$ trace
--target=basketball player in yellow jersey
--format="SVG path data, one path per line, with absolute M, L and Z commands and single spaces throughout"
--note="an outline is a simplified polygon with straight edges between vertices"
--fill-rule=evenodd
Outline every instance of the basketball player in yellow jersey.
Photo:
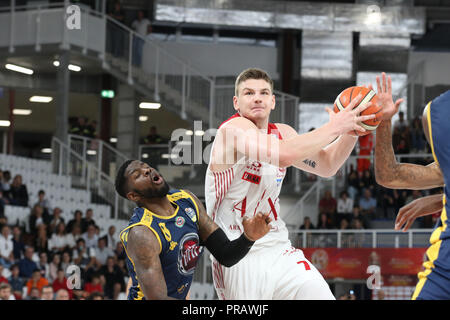
M 211 150 L 211 157 L 206 175 L 205 192 L 207 212 L 226 233 L 231 240 L 237 238 L 242 231 L 242 219 L 253 216 L 260 210 L 268 210 L 272 219 L 270 232 L 256 242 L 246 257 L 230 268 L 225 267 L 212 257 L 212 269 L 215 288 L 220 299 L 334 299 L 329 287 L 319 272 L 304 256 L 302 251 L 291 246 L 286 226 L 280 215 L 279 195 L 287 167 L 292 166 L 325 177 L 333 176 L 350 154 L 358 138 L 345 134 L 353 130 L 365 131 L 358 123 L 375 117 L 375 115 L 365 116 L 357 115 L 371 104 L 359 106 L 352 110 L 362 98 L 357 96 L 343 112 L 335 113 L 327 107 L 330 118 L 329 122 L 316 130 L 299 135 L 295 129 L 285 124 L 269 122 L 270 113 L 275 107 L 275 97 L 273 93 L 273 83 L 267 73 L 259 69 L 246 69 L 237 77 L 233 102 L 236 114 L 222 124 L 219 128 Z
M 375 173 L 377 183 L 385 187 L 395 189 L 427 189 L 445 186 L 445 195 L 435 195 L 418 199 L 401 209 L 396 220 L 395 229 L 407 230 L 417 217 L 442 211 L 440 219 L 430 238 L 431 245 L 426 253 L 428 259 L 423 265 L 425 270 L 418 274 L 419 281 L 414 292 L 412 299 L 450 299 L 450 248 L 447 212 L 449 207 L 446 200 L 449 194 L 448 184 L 450 180 L 450 143 L 448 122 L 450 118 L 450 91 L 446 92 L 429 103 L 425 107 L 422 119 L 424 133 L 431 147 L 435 161 L 427 166 L 405 163 L 397 163 L 395 157 L 392 145 L 391 124 L 391 118 L 399 109 L 400 99 L 394 104 L 392 100 L 391 79 L 382 72 L 382 82 L 377 76 L 378 96 L 378 101 L 383 107 L 383 111 L 386 118 L 377 128 L 375 153 Z

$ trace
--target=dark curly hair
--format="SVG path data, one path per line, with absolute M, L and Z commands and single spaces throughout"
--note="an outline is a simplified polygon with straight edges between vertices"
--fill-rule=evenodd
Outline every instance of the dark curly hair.
M 130 164 L 132 162 L 136 160 L 129 159 L 131 160 L 126 160 L 120 167 L 117 173 L 115 181 L 115 189 L 118 194 L 124 198 L 127 199 L 126 193 L 127 195 L 126 185 L 127 179 L 125 176 L 125 171 Z

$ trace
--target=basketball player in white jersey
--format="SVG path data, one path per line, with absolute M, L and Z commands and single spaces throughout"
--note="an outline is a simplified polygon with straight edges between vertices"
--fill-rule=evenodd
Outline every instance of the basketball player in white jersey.
M 270 232 L 256 242 L 245 258 L 231 268 L 223 267 L 211 256 L 214 285 L 220 299 L 335 299 L 323 277 L 313 265 L 304 256 L 302 251 L 293 247 L 288 238 L 288 231 L 280 216 L 279 195 L 287 167 L 294 166 L 302 170 L 325 177 L 333 176 L 348 157 L 355 145 L 357 137 L 345 134 L 353 130 L 366 131 L 358 123 L 375 117 L 374 115 L 366 116 L 357 115 L 371 104 L 361 105 L 352 110 L 355 105 L 361 100 L 361 96 L 356 97 L 344 111 L 337 113 L 328 108 L 329 122 L 316 130 L 300 135 L 290 126 L 279 123 L 273 124 L 269 123 L 270 112 L 275 108 L 275 97 L 273 93 L 273 82 L 263 69 L 247 69 L 240 74 L 236 81 L 233 102 L 236 114 L 222 124 L 219 128 L 211 150 L 210 160 L 206 175 L 205 192 L 207 212 L 218 225 L 224 230 L 230 239 L 238 238 L 243 232 L 242 221 L 243 216 L 252 216 L 258 211 L 269 212 L 272 219 Z

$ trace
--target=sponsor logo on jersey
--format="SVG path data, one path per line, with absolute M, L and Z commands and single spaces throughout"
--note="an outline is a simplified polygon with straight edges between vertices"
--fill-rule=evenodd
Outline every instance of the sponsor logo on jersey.
M 199 238 L 197 233 L 186 233 L 180 241 L 178 256 L 177 265 L 178 263 L 178 271 L 183 275 L 191 275 L 194 273 L 196 264 L 199 258 L 203 252 L 203 248 L 199 244 Z
M 182 285 L 178 288 L 177 287 L 177 291 L 180 295 L 189 285 L 189 283 L 186 283 Z
M 250 173 L 246 171 L 245 171 L 242 177 L 243 180 L 256 184 L 259 184 L 261 180 L 261 176 Z
M 183 227 L 183 226 L 185 223 L 185 219 L 183 217 L 179 216 L 179 218 L 178 216 L 175 222 L 175 226 L 177 226 L 179 228 Z
M 231 224 L 233 225 L 229 225 L 229 229 L 232 231 L 241 231 L 241 227 L 240 229 L 239 225 L 235 224 Z
M 246 166 L 246 168 L 252 171 L 254 171 L 258 173 L 259 173 L 262 166 L 262 164 L 261 163 L 257 161 L 253 161 L 252 163 Z
M 197 219 L 196 214 L 194 209 L 190 207 L 186 208 L 185 209 L 185 213 L 190 217 L 193 222 L 196 222 Z

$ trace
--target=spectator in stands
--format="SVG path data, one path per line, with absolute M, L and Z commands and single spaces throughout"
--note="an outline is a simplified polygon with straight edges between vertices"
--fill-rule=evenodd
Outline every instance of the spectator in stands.
M 11 175 L 10 171 L 6 170 L 7 171 L 3 171 L 3 178 L 1 182 L 1 186 L 4 198 L 8 199 L 8 201 L 9 203 L 11 198 L 10 191 L 10 187 L 11 187 L 10 183 Z
M 80 227 L 80 232 L 82 229 L 82 212 L 79 210 L 75 210 L 74 214 L 74 218 L 69 221 L 67 225 L 67 231 L 68 233 L 72 233 L 73 227 L 76 225 Z
M 97 121 L 95 120 L 91 120 L 85 127 L 83 131 L 83 135 L 87 137 L 92 139 L 96 139 L 97 137 Z
M 359 196 L 359 176 L 357 171 L 353 170 L 351 170 L 348 176 L 347 181 L 347 190 L 350 198 L 354 201 L 356 201 L 358 196 Z
M 55 231 L 49 241 L 49 249 L 50 249 L 52 253 L 61 253 L 66 249 L 68 248 L 68 244 L 67 240 L 68 240 L 66 232 L 66 227 L 64 223 L 65 222 L 60 222 L 57 226 L 56 230 Z
M 93 209 L 89 208 L 86 211 L 85 216 L 86 217 L 82 218 L 82 226 L 81 224 L 82 229 L 82 233 L 83 233 L 87 232 L 89 225 L 96 225 L 95 221 L 93 218 L 93 213 L 94 215 Z
M 116 235 L 115 236 L 116 229 L 114 225 L 112 225 L 108 228 L 108 232 L 105 237 L 106 237 L 106 239 L 107 247 L 111 249 L 111 250 L 115 250 L 118 241 Z
M 40 253 L 43 252 L 49 252 L 48 240 L 47 231 L 47 225 L 43 224 L 39 224 L 37 228 L 37 234 L 34 243 L 36 252 Z
M 25 251 L 24 258 L 20 260 L 18 264 L 19 266 L 20 273 L 20 277 L 26 278 L 30 278 L 34 270 L 38 269 L 38 268 L 37 264 L 33 261 L 34 248 L 30 246 L 26 246 Z
M 49 228 L 48 230 L 50 234 L 52 234 L 57 231 L 57 226 L 61 223 L 65 223 L 65 219 L 61 216 L 62 212 L 61 208 L 57 207 L 56 206 L 53 210 L 53 214 L 50 216 L 49 221 Z
M 92 224 L 91 224 L 87 227 L 87 231 L 86 232 L 82 234 L 82 238 L 86 241 L 85 242 L 87 248 L 93 248 L 96 252 L 98 241 L 98 236 L 96 232 L 96 226 Z
M 13 244 L 12 237 L 10 233 L 10 227 L 7 225 L 3 225 L 0 230 L 0 264 L 9 269 L 14 262 L 15 261 L 13 251 Z
M 354 246 L 357 247 L 362 247 L 364 243 L 365 237 L 364 233 L 355 233 L 354 236 Z M 358 230 L 362 230 L 364 229 L 362 220 L 360 219 L 353 219 L 352 222 L 352 229 Z
M 0 264 L 0 283 L 8 283 L 8 279 L 4 276 L 5 268 L 4 266 Z M 9 271 L 9 269 L 6 270 Z
M 344 248 L 348 247 L 351 245 L 349 244 L 351 237 L 351 235 L 347 233 L 342 233 L 341 236 L 341 246 Z M 340 223 L 339 230 L 346 230 L 350 229 L 350 224 L 347 219 L 344 218 L 340 220 Z
M 65 273 L 63 269 L 59 269 L 57 273 L 57 278 L 53 281 L 52 286 L 52 287 L 55 293 L 56 291 L 56 296 L 58 296 L 58 292 L 61 290 L 65 290 L 67 294 L 67 299 L 64 300 L 68 300 L 72 298 L 72 290 L 68 288 L 67 283 L 67 278 L 65 277 Z M 54 298 L 56 299 L 54 300 L 62 300 L 60 299 Z
M 376 182 L 371 170 L 368 169 L 368 170 L 363 171 L 362 176 L 360 179 L 359 187 L 360 191 L 364 196 L 364 190 L 367 189 L 371 190 L 372 194 L 373 194 L 375 190 Z
M 0 191 L 0 218 L 4 218 L 5 217 L 4 213 L 5 209 L 5 205 L 9 204 L 9 199 L 5 198 L 3 195 L 3 191 Z
M 359 202 L 359 206 L 361 210 L 361 214 L 371 220 L 375 218 L 375 212 L 377 205 L 377 201 L 376 199 L 372 197 L 372 193 L 370 189 L 366 188 L 363 193 L 363 197 L 360 198 Z
M 393 127 L 394 129 L 397 128 L 401 131 L 403 131 L 408 125 L 407 121 L 405 121 L 404 116 L 404 112 L 402 111 L 400 111 L 398 115 L 399 115 L 399 119 L 395 121 Z
M 395 154 L 406 154 L 410 153 L 409 145 L 408 144 L 406 139 L 402 138 L 401 138 L 398 145 L 394 148 Z M 402 162 L 407 162 L 407 159 L 404 159 L 406 160 Z
M 393 189 L 382 188 L 381 199 L 381 207 L 384 219 L 385 218 L 391 219 L 394 218 L 396 214 L 395 207 L 393 192 Z
M 104 300 L 104 295 L 101 293 L 96 291 L 94 292 L 93 292 L 89 295 L 88 300 Z
M 67 234 L 67 239 L 66 241 L 68 248 L 72 250 L 73 249 L 76 247 L 76 243 L 78 239 L 82 238 L 81 227 L 78 225 L 74 225 L 73 229 L 72 227 L 72 232 Z
M 60 267 L 63 271 L 64 272 L 69 266 L 73 264 L 72 256 L 70 251 L 67 250 L 63 252 L 61 261 L 60 266 Z
M 426 151 L 426 144 L 424 135 L 422 127 L 422 123 L 419 117 L 415 117 L 412 123 L 412 127 L 410 131 L 411 141 L 411 151 L 414 153 L 421 153 Z
M 114 251 L 115 255 L 117 258 L 118 259 L 125 259 L 126 257 L 126 253 L 123 246 L 122 242 L 118 241 L 116 245 L 116 249 Z
M 41 300 L 54 300 L 54 291 L 52 286 L 51 285 L 47 285 L 43 287 L 42 286 L 41 295 Z
M 34 287 L 31 289 L 31 293 L 26 296 L 26 300 L 40 300 L 40 292 L 38 288 Z
M 86 279 L 88 275 L 95 271 L 96 260 L 95 256 L 96 254 L 95 249 L 91 247 L 87 247 L 84 239 L 80 238 L 77 242 L 77 247 L 74 249 L 72 254 L 74 263 L 79 266 L 82 272 L 81 278 Z
M 337 213 L 338 219 L 337 223 L 340 224 L 342 220 L 342 219 L 346 219 L 348 223 L 349 222 L 351 221 L 353 206 L 354 206 L 354 200 L 349 197 L 348 192 L 344 190 L 340 193 L 340 197 L 337 201 Z
M 37 205 L 41 206 L 44 211 L 45 224 L 46 223 L 48 223 L 50 217 L 51 207 L 50 201 L 46 198 L 46 196 L 45 191 L 41 189 L 41 190 L 38 191 L 38 200 L 36 204 L 34 205 Z
M 407 194 L 406 190 L 402 190 L 394 189 L 393 192 L 394 204 L 395 208 L 395 212 L 398 212 L 402 206 L 403 207 L 405 205 Z
M 49 273 L 48 278 L 51 283 L 57 278 L 57 273 L 61 266 L 61 255 L 57 253 L 52 255 L 52 260 L 49 265 Z
M 70 292 L 66 289 L 58 289 L 60 290 L 56 291 L 55 298 L 55 300 L 71 300 L 70 296 Z
M 33 208 L 29 217 L 29 224 L 30 234 L 34 237 L 36 237 L 38 232 L 38 228 L 41 224 L 42 225 L 46 226 L 46 220 L 44 216 L 44 210 L 42 206 L 38 204 L 35 204 Z
M 326 190 L 323 197 L 322 198 L 319 202 L 319 213 L 324 213 L 327 215 L 329 222 L 330 225 L 334 225 L 335 221 L 335 214 L 337 206 L 337 202 L 335 198 L 333 198 L 330 190 Z
M 13 236 L 12 240 L 13 242 L 13 253 L 15 261 L 19 261 L 23 256 L 25 252 L 25 244 L 22 238 L 22 231 L 20 227 L 16 225 L 14 225 L 12 230 Z
M 12 289 L 10 284 L 6 283 L 1 283 L 0 286 L 0 300 L 16 300 L 14 295 L 12 293 Z
M 37 264 L 42 276 L 48 280 L 49 278 L 49 272 L 50 270 L 48 260 L 48 256 L 46 252 L 43 252 L 39 253 L 39 261 Z
M 20 271 L 19 268 L 18 264 L 13 264 L 10 269 L 11 273 L 10 278 L 9 276 L 8 281 L 12 288 L 13 294 L 15 295 L 16 299 L 21 299 L 22 297 L 23 292 L 23 288 L 25 285 L 24 279 L 19 276 Z
M 137 34 L 141 36 L 145 39 L 147 35 L 151 33 L 152 27 L 150 20 L 146 18 L 143 10 L 139 10 L 137 14 L 137 19 L 133 20 L 132 27 Z M 142 53 L 145 42 L 141 37 L 135 36 L 133 39 L 133 64 L 137 66 L 141 66 L 142 60 Z
M 371 167 L 371 159 L 369 158 L 362 158 L 363 157 L 372 155 L 371 154 L 374 146 L 373 141 L 373 134 L 371 133 L 366 135 L 358 137 L 359 149 L 359 156 L 361 156 L 361 158 L 357 159 L 357 171 L 361 173 L 367 170 Z
M 315 229 L 314 225 L 311 222 L 310 217 L 306 216 L 305 218 L 304 216 L 304 220 L 303 223 L 300 228 L 302 230 L 310 230 Z
M 356 205 L 356 206 L 353 207 L 352 220 L 351 218 L 350 224 L 351 228 L 354 224 L 354 220 L 358 219 L 362 221 L 363 223 L 364 228 L 368 228 L 369 224 L 369 221 L 367 217 L 362 215 L 360 207 Z
M 124 279 L 124 275 L 118 266 L 115 264 L 114 257 L 108 257 L 106 265 L 102 266 L 100 269 L 100 274 L 104 276 L 105 281 L 104 288 L 104 292 L 105 296 L 109 299 L 114 299 L 114 288 L 116 283 L 120 284 L 121 288 L 125 288 Z
M 112 54 L 116 57 L 122 56 L 123 53 L 124 41 L 122 30 L 119 30 L 115 24 L 108 34 L 112 34 L 109 38 L 111 45 Z M 119 1 L 115 1 L 113 8 L 109 13 L 110 16 L 117 21 L 125 25 L 125 13 L 123 10 Z
M 331 224 L 330 224 L 326 213 L 324 212 L 323 212 L 319 214 L 319 219 L 317 227 L 317 229 L 330 229 L 332 228 Z
M 106 237 L 102 237 L 98 239 L 98 246 L 96 249 L 96 263 L 97 269 L 101 268 L 101 266 L 106 264 L 107 258 L 110 256 L 114 256 L 114 251 L 107 247 L 106 246 Z
M 20 175 L 16 175 L 13 180 L 11 184 L 10 192 L 11 198 L 11 204 L 13 205 L 24 206 L 24 207 L 28 206 L 28 194 L 27 187 L 22 182 L 22 176 Z
M 86 282 L 84 286 L 84 292 L 85 290 L 88 294 L 92 294 L 93 292 L 97 292 L 103 294 L 103 288 L 100 281 L 100 277 L 99 274 L 95 273 L 94 273 L 91 278 L 91 281 Z
M 156 126 L 151 126 L 149 132 L 149 133 L 144 139 L 144 143 L 147 144 L 160 144 L 164 142 L 164 141 L 161 136 L 157 133 L 157 129 Z
M 31 295 L 31 290 L 32 288 L 36 288 L 41 292 L 42 287 L 43 287 L 49 284 L 48 280 L 46 278 L 42 277 L 41 273 L 39 269 L 35 269 L 32 273 L 32 277 L 28 280 L 26 285 L 27 289 L 27 295 Z

